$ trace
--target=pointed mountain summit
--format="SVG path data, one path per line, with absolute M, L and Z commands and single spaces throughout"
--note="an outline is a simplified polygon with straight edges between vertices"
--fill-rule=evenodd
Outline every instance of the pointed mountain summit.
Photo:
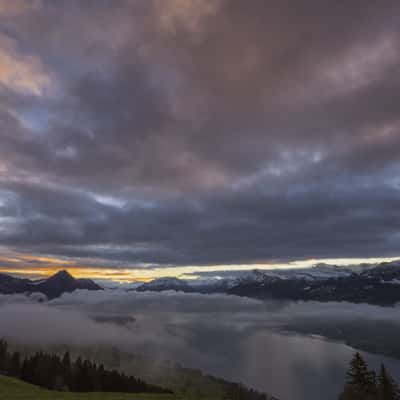
M 47 281 L 47 282 L 51 281 L 60 282 L 72 282 L 76 279 L 66 270 L 61 270 L 56 273 L 48 278 Z
M 93 281 L 89 279 L 75 279 L 69 272 L 65 270 L 61 270 L 47 279 L 36 284 L 35 287 L 36 291 L 44 293 L 50 299 L 55 298 L 60 296 L 66 292 L 72 292 L 77 289 L 98 290 L 102 290 L 102 288 Z

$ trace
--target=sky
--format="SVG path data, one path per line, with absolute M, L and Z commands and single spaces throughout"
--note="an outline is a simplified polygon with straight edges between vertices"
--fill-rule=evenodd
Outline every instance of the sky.
M 400 73 L 400 3 L 396 0 L 349 0 L 345 2 L 322 0 L 126 0 L 49 1 L 45 0 L 0 0 L 0 270 L 34 275 L 46 274 L 61 268 L 72 269 L 78 275 L 135 280 L 205 271 L 261 267 L 302 266 L 325 260 L 341 263 L 392 259 L 400 256 Z

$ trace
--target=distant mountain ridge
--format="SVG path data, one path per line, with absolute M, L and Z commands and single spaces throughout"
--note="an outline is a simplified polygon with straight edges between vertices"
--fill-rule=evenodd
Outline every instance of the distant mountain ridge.
M 174 291 L 190 293 L 225 293 L 231 288 L 233 283 L 227 279 L 203 281 L 197 282 L 197 280 L 189 281 L 173 277 L 161 277 L 153 280 L 149 282 L 143 283 L 135 289 L 129 289 L 129 291 L 145 292 L 146 291 L 160 292 L 165 291 Z
M 222 293 L 260 299 L 267 299 L 327 301 L 345 301 L 357 303 L 365 303 L 381 305 L 392 305 L 400 301 L 400 261 L 375 264 L 343 267 L 334 265 L 318 264 L 311 268 L 306 268 L 286 270 L 253 270 L 233 279 L 212 279 L 186 280 L 173 277 L 159 278 L 147 283 L 142 284 L 134 290 L 139 292 L 152 291 L 158 292 L 171 290 L 189 293 L 201 293 L 205 294 Z M 101 286 L 89 279 L 77 279 L 64 270 L 46 279 L 34 280 L 13 277 L 9 275 L 0 273 L 0 294 L 33 293 L 42 293 L 49 299 L 54 299 L 67 292 L 72 292 L 77 289 L 96 290 L 104 290 Z
M 325 264 L 318 264 L 311 268 L 284 270 L 254 270 L 236 279 L 226 279 L 201 285 L 174 278 L 174 285 L 168 285 L 168 279 L 162 278 L 142 285 L 136 290 L 141 291 L 152 291 L 175 290 L 186 292 L 209 293 L 223 293 L 261 299 L 270 299 L 328 301 L 345 301 L 357 303 L 366 303 L 382 305 L 392 305 L 400 301 L 400 261 L 376 264 L 344 267 Z
M 32 280 L 21 278 L 16 278 L 6 274 L 0 273 L 0 294 L 37 293 L 37 292 L 42 293 L 47 296 L 48 299 L 53 299 L 58 297 L 67 292 L 72 292 L 77 289 L 96 290 L 100 290 L 104 289 L 90 279 L 76 279 L 67 270 L 62 270 L 46 279 L 36 280 Z
M 355 303 L 364 303 L 388 306 L 400 302 L 400 263 L 384 263 L 377 266 L 363 270 L 337 276 L 318 277 L 317 279 L 307 279 L 307 277 L 294 277 L 287 279 L 279 278 L 272 280 L 267 276 L 263 281 L 258 281 L 240 282 L 232 287 L 227 293 L 242 296 L 263 299 L 278 299 L 312 301 L 319 301 L 323 302 L 334 301 L 345 301 Z
M 162 278 L 156 279 L 149 282 L 141 285 L 133 290 L 140 291 L 160 291 L 169 290 L 182 291 L 186 291 L 190 290 L 189 284 L 184 280 L 179 279 L 174 277 L 164 277 Z

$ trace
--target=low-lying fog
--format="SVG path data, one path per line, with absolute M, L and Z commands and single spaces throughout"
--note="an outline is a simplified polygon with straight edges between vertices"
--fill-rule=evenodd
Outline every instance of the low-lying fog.
M 38 304 L 35 300 L 20 295 L 0 296 L 0 337 L 6 337 L 23 344 L 45 345 L 64 344 L 79 346 L 101 344 L 117 346 L 122 350 L 150 355 L 156 358 L 178 361 L 185 366 L 199 368 L 208 373 L 236 381 L 241 381 L 247 385 L 270 393 L 283 400 L 306 400 L 335 399 L 342 386 L 348 362 L 354 350 L 342 343 L 325 339 L 310 333 L 318 333 L 376 351 L 380 349 L 390 355 L 392 345 L 397 352 L 396 340 L 391 344 L 389 339 L 400 332 L 400 309 L 342 303 L 303 303 L 265 302 L 224 295 L 183 294 L 174 292 L 154 293 L 125 292 L 118 290 L 106 290 L 97 292 L 77 291 L 47 303 Z M 365 353 L 372 366 L 377 367 L 381 361 L 385 362 L 395 375 L 400 376 L 400 361 L 382 356 Z M 370 338 L 367 332 L 374 332 Z

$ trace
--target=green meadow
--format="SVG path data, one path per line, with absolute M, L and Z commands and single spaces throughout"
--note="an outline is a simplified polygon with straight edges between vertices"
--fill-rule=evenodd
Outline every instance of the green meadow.
M 176 400 L 180 397 L 168 394 L 137 394 L 115 393 L 77 393 L 65 392 L 49 391 L 13 378 L 2 376 L 0 374 L 0 400 Z

